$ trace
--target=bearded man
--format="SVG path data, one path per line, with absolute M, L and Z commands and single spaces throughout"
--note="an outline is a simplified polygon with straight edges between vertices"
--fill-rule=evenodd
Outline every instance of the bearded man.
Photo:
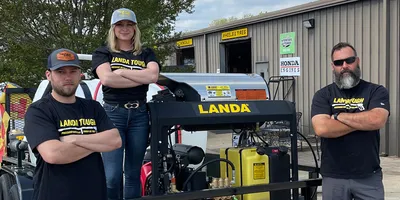
M 361 79 L 360 60 L 354 47 L 347 43 L 341 42 L 334 46 L 331 52 L 332 66 L 334 82 L 316 92 L 313 98 L 311 112 L 312 124 L 315 132 L 321 139 L 321 148 L 322 154 L 321 159 L 322 191 L 323 199 L 328 200 L 375 199 L 384 199 L 384 189 L 382 181 L 383 176 L 381 171 L 379 154 L 380 140 L 380 135 L 379 130 L 385 126 L 390 113 L 389 94 L 385 87 Z
M 33 195 L 32 200 L 86 200 L 90 199 L 107 200 L 107 192 L 105 174 L 102 158 L 100 153 L 114 150 L 121 147 L 122 142 L 118 130 L 97 101 L 76 97 L 75 93 L 81 80 L 81 68 L 77 54 L 69 49 L 58 49 L 51 53 L 48 59 L 46 75 L 52 87 L 52 92 L 30 105 L 26 113 L 24 131 L 29 144 L 37 159 L 33 182 Z

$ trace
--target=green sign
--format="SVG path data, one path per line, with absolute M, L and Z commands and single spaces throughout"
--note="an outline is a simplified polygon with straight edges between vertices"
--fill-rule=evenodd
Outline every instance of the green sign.
M 294 54 L 295 52 L 295 32 L 287 32 L 289 33 L 284 33 L 280 34 L 280 54 Z

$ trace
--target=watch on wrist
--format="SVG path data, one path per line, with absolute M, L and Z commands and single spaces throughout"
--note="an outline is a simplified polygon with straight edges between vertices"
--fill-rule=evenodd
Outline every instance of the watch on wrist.
M 338 120 L 338 115 L 341 113 L 339 112 L 334 114 L 334 119 L 337 120 Z

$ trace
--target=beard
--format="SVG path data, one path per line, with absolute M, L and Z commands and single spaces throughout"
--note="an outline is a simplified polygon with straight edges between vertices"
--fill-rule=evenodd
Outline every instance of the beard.
M 74 96 L 77 89 L 77 86 L 79 85 L 74 85 L 73 87 L 69 87 L 57 86 L 52 83 L 52 88 L 54 92 L 61 96 L 65 97 L 69 97 Z
M 361 75 L 361 71 L 359 65 L 352 71 L 347 69 L 340 72 L 338 72 L 334 71 L 334 81 L 339 88 L 342 89 L 348 89 L 352 88 L 358 84 L 360 80 Z

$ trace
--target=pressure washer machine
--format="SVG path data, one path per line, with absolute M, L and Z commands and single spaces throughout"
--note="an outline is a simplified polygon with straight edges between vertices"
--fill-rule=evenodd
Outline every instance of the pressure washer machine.
M 161 74 L 158 83 L 166 88 L 158 92 L 148 104 L 150 114 L 151 134 L 150 148 L 142 170 L 143 199 L 198 199 L 231 199 L 254 200 L 269 199 L 273 200 L 298 199 L 309 199 L 309 195 L 300 197 L 298 188 L 307 188 L 321 184 L 321 180 L 298 180 L 297 130 L 295 106 L 293 102 L 279 100 L 269 100 L 269 91 L 265 80 L 257 74 L 189 74 L 185 73 L 173 74 Z M 196 137 L 196 132 L 207 130 L 240 130 L 248 137 L 259 138 L 259 142 L 240 146 L 221 149 L 217 158 L 206 161 L 204 157 L 206 150 L 192 145 L 180 146 L 184 144 L 172 143 L 171 134 L 183 130 L 194 133 L 191 137 Z M 278 147 L 270 147 L 259 135 L 260 128 L 266 121 L 285 121 L 289 123 L 291 146 L 296 148 Z M 220 177 L 213 177 L 208 175 L 204 168 L 216 163 L 220 165 Z M 197 167 L 192 167 L 194 163 L 201 165 Z

